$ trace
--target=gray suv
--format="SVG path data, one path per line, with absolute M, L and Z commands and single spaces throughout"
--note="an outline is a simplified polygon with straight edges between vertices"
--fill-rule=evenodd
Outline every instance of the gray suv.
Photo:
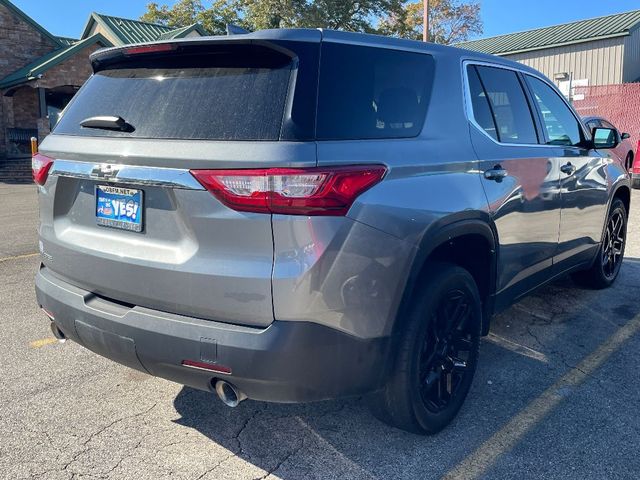
M 609 128 L 588 129 L 549 81 L 534 69 L 499 58 L 448 47 L 389 38 L 322 30 L 280 30 L 122 47 L 99 51 L 91 57 L 94 73 L 71 102 L 33 160 L 34 178 L 39 190 L 41 266 L 36 278 L 37 299 L 58 338 L 69 338 L 95 352 L 133 368 L 203 390 L 213 391 L 230 407 L 247 398 L 261 401 L 302 402 L 364 394 L 376 416 L 395 426 L 418 433 L 437 433 L 454 418 L 468 393 L 477 364 L 480 337 L 489 332 L 491 316 L 547 282 L 568 273 L 599 289 L 615 281 L 623 258 L 631 182 L 621 160 L 611 153 L 617 138 Z

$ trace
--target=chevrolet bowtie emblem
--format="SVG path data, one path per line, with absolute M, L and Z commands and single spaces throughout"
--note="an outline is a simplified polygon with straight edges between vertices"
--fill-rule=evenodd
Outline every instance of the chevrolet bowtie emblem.
M 105 164 L 98 164 L 93 167 L 91 172 L 91 176 L 97 178 L 109 180 L 110 179 L 114 179 L 117 175 L 119 171 L 120 167 L 115 165 Z

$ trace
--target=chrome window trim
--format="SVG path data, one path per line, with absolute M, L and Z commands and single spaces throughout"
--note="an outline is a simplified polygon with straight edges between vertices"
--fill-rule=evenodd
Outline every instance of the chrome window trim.
M 59 159 L 55 159 L 50 175 L 113 183 L 120 183 L 144 186 L 154 186 L 193 190 L 204 190 L 204 188 L 187 169 L 137 166 L 106 163 L 96 163 Z
M 557 94 L 555 86 L 542 76 L 524 69 L 502 64 L 470 59 L 463 59 L 462 64 L 462 69 L 464 93 L 464 100 L 465 114 L 469 122 L 481 133 L 498 146 L 511 147 L 552 148 L 556 149 L 560 148 L 581 150 L 581 147 L 574 146 L 552 145 L 542 144 L 538 143 L 534 144 L 524 143 L 507 143 L 499 142 L 488 134 L 476 121 L 473 111 L 467 67 L 471 65 L 483 66 L 507 70 L 524 75 L 528 75 L 541 81 L 551 88 Z M 558 95 L 569 109 L 581 128 L 586 139 L 590 139 L 590 133 L 587 132 L 583 123 L 570 105 L 562 95 Z

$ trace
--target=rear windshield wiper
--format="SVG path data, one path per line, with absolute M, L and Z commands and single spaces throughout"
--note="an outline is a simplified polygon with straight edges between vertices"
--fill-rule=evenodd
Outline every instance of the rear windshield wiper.
M 90 128 L 110 130 L 126 132 L 132 132 L 136 129 L 121 117 L 117 116 L 95 116 L 84 119 L 80 123 L 80 125 L 85 128 Z

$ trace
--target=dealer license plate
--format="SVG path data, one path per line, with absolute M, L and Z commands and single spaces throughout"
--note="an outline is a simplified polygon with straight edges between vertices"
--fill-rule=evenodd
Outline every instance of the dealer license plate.
M 142 219 L 143 215 L 143 191 L 136 189 L 117 187 L 105 185 L 96 185 L 96 217 L 98 225 L 121 229 L 136 232 L 141 232 L 143 225 Z

